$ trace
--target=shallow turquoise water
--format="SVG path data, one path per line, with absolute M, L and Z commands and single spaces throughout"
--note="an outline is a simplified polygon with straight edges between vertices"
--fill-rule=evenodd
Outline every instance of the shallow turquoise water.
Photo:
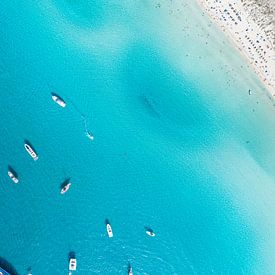
M 0 82 L 1 172 L 0 182 L 1 210 L 0 256 L 10 263 L 19 274 L 26 274 L 27 267 L 32 267 L 33 274 L 67 274 L 68 252 L 75 251 L 78 262 L 77 274 L 126 274 L 128 262 L 133 266 L 134 274 L 260 274 L 274 273 L 274 256 L 269 252 L 275 249 L 274 194 L 274 108 L 265 90 L 226 39 L 211 25 L 192 1 L 119 1 L 58 1 L 43 0 L 25 4 L 7 0 L 0 4 L 1 32 Z M 39 161 L 33 162 L 23 148 L 24 139 L 30 140 L 39 155 Z M 20 185 L 14 186 L 6 175 L 8 164 L 16 170 L 20 178 Z M 63 110 L 53 102 L 49 93 L 54 91 L 67 101 L 67 107 Z M 59 186 L 67 178 L 71 178 L 73 185 L 65 196 L 59 195 Z M 86 136 L 81 114 L 86 117 L 89 130 L 93 132 L 96 140 L 90 141 Z M 114 239 L 107 239 L 104 221 L 110 219 L 114 233 Z M 146 237 L 144 226 L 152 227 L 156 233 L 156 238 Z M 252 95 L 248 96 L 248 89 L 252 89 Z

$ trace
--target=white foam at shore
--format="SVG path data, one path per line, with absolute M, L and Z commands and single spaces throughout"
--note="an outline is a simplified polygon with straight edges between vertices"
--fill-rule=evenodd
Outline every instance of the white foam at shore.
M 268 39 L 264 31 L 254 22 L 252 18 L 245 9 L 241 1 L 225 0 L 198 0 L 201 5 L 222 30 L 231 38 L 237 47 L 246 57 L 251 65 L 272 95 L 275 96 L 275 52 L 270 41 Z

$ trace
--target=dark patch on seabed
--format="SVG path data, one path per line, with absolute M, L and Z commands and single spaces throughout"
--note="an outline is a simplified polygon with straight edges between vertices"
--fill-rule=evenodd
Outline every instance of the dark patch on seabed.
M 141 102 L 149 114 L 154 117 L 159 118 L 160 118 L 160 114 L 155 106 L 156 104 L 157 103 L 153 101 L 155 100 L 149 95 L 143 94 L 139 96 L 139 98 Z

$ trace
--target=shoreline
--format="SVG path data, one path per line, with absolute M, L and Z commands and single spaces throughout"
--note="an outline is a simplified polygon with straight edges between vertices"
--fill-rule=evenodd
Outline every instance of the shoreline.
M 275 57 L 274 50 L 271 43 L 265 33 L 253 20 L 241 3 L 236 4 L 234 1 L 218 0 L 219 1 L 211 0 L 197 0 L 197 2 L 202 9 L 202 10 L 206 12 L 210 18 L 223 32 L 230 40 L 235 48 L 243 55 L 258 77 L 273 98 L 275 97 Z

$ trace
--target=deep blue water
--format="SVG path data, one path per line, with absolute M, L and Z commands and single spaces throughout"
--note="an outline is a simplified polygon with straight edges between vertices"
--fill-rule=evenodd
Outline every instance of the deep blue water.
M 0 3 L 0 96 L 0 190 L 1 202 L 0 259 L 8 261 L 19 274 L 26 274 L 29 266 L 35 274 L 67 274 L 69 251 L 75 251 L 78 262 L 77 274 L 127 274 L 128 262 L 132 265 L 134 274 L 270 274 L 274 271 L 275 225 L 274 152 L 274 109 L 267 92 L 223 35 L 210 23 L 193 1 L 57 1 L 48 0 L 20 2 L 11 0 Z M 29 140 L 39 155 L 39 160 L 35 163 L 22 147 L 25 139 Z M 6 175 L 8 164 L 19 174 L 20 184 L 15 186 Z M 51 100 L 51 92 L 57 92 L 68 104 L 63 110 Z M 67 178 L 71 179 L 72 187 L 63 197 L 59 193 L 60 184 Z M 105 218 L 110 220 L 114 233 L 113 240 L 106 237 Z M 94 142 L 85 137 L 85 127 L 81 116 L 85 117 L 89 129 L 95 136 Z M 154 228 L 156 238 L 147 237 L 144 226 Z

